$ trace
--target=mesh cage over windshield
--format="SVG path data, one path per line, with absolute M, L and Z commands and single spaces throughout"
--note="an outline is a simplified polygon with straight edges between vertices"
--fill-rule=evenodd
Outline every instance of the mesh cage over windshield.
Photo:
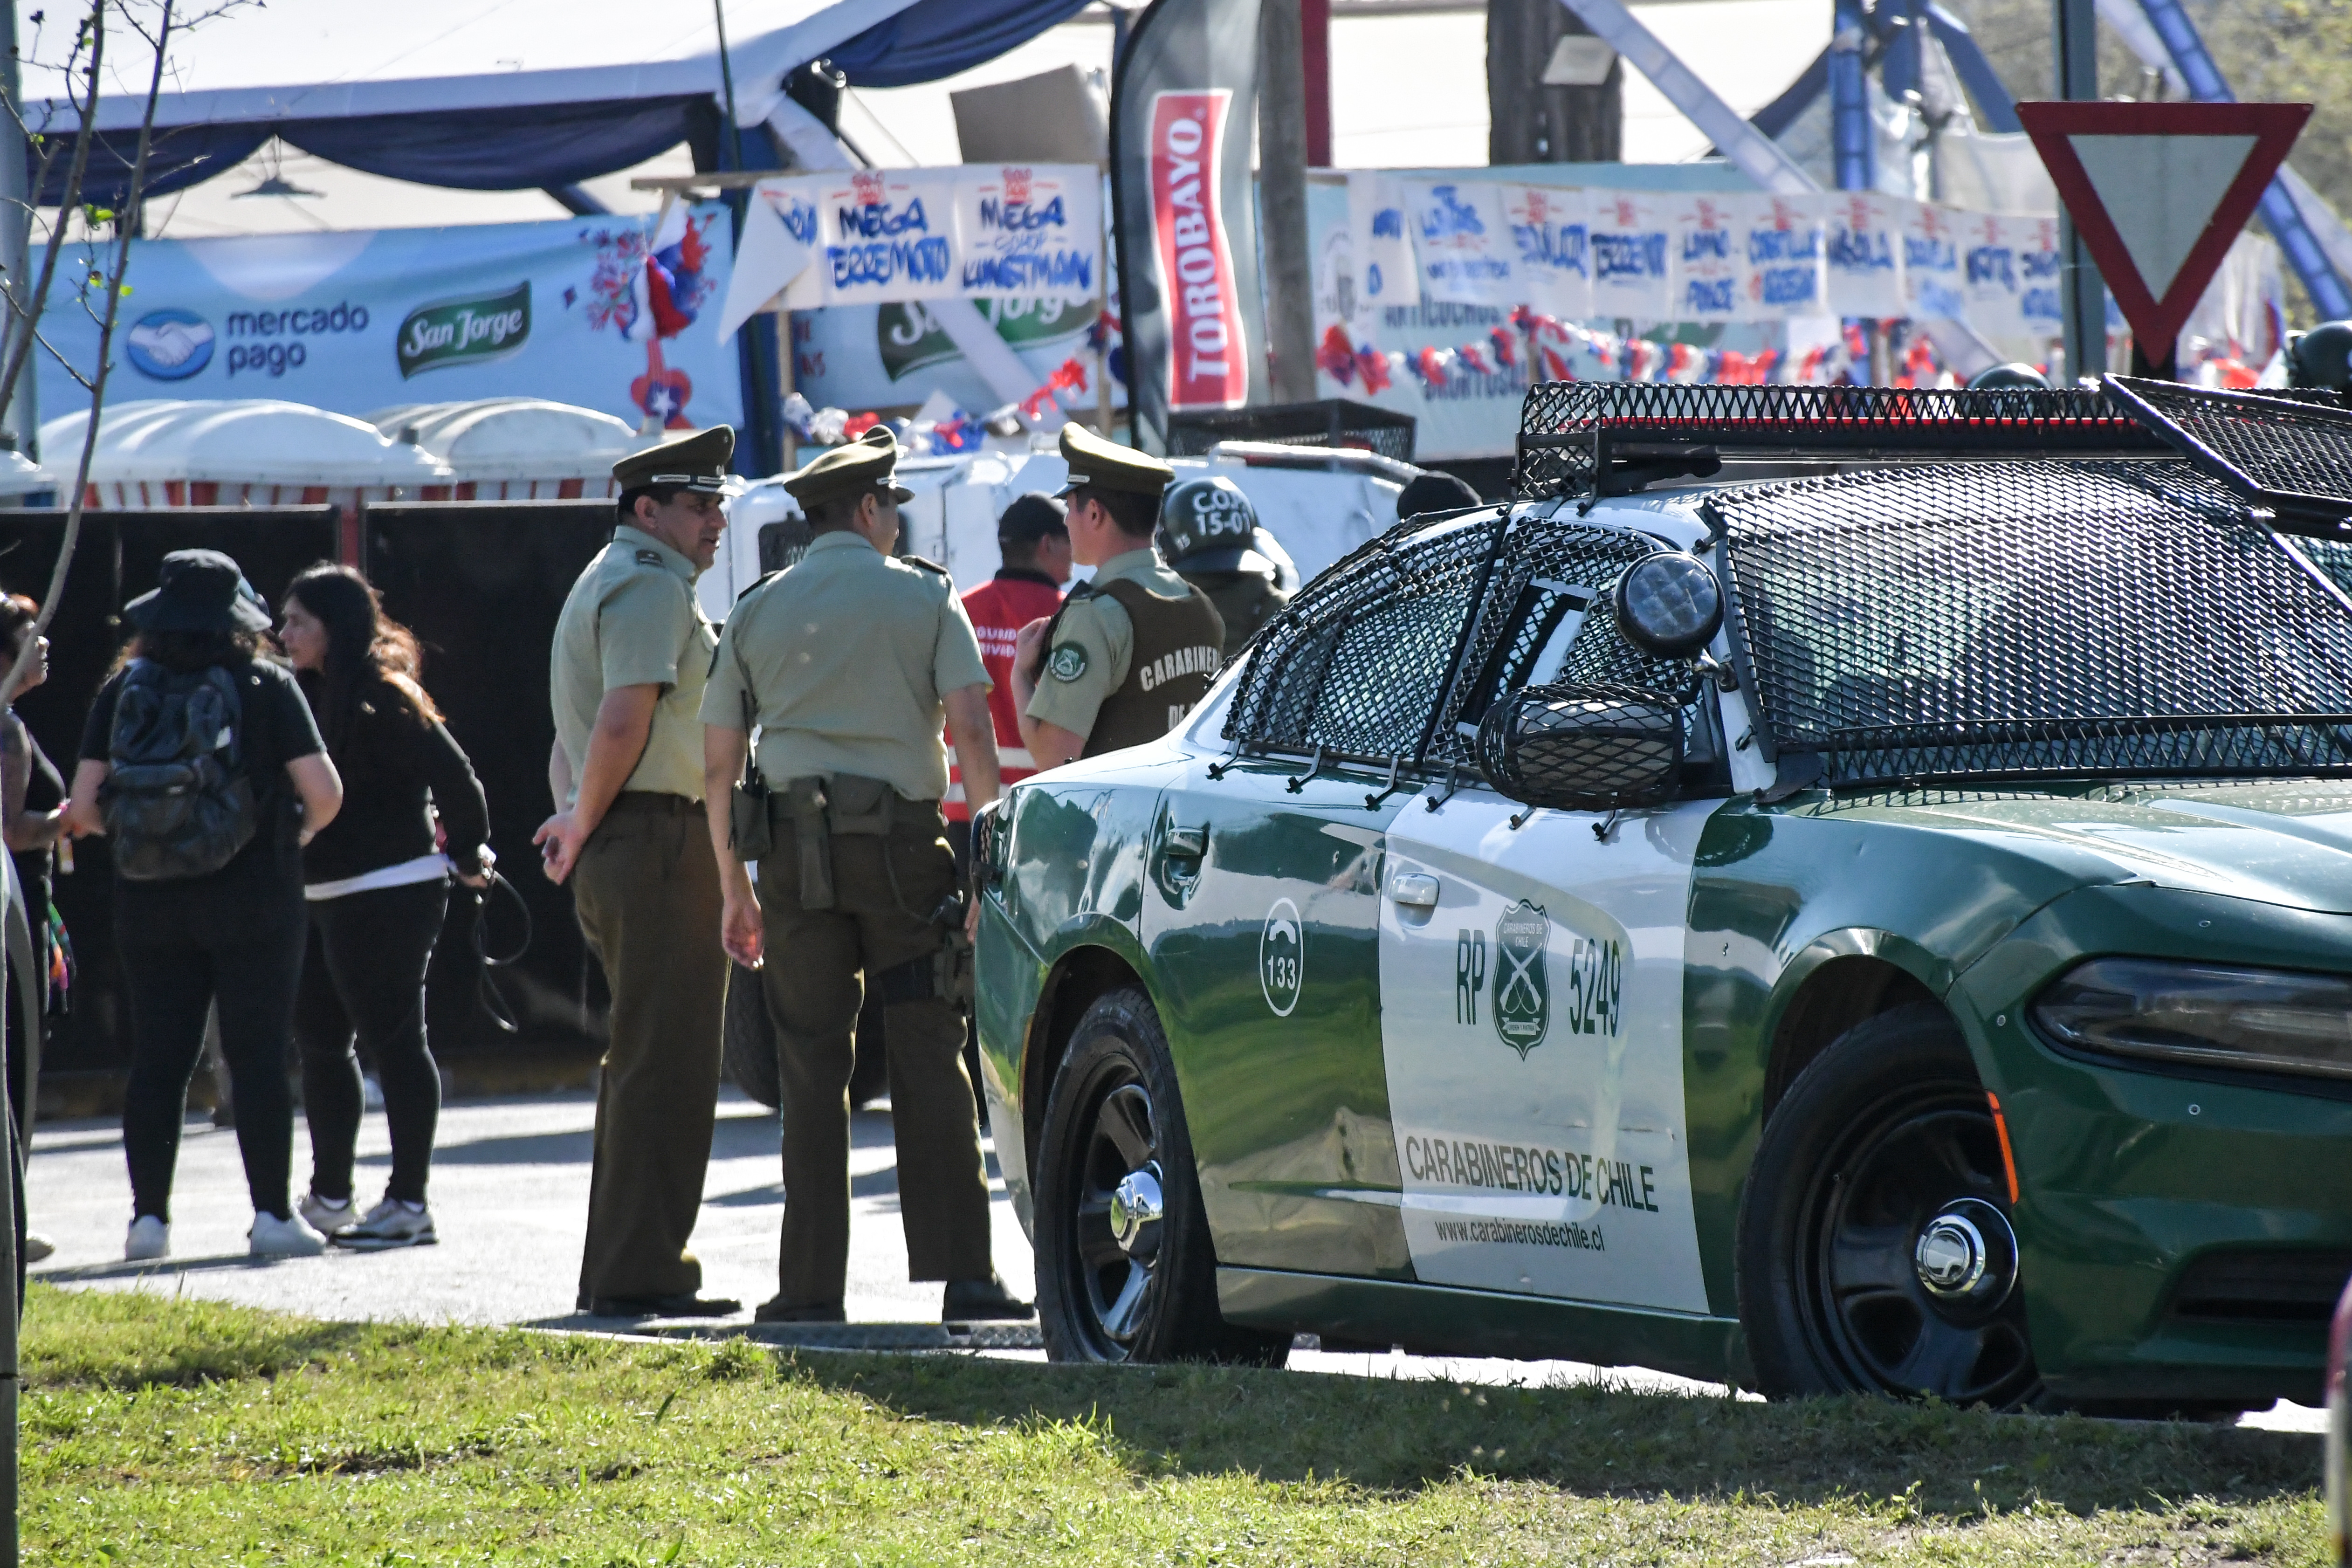
M 1319 746 L 1338 754 L 1381 760 L 1417 757 L 1450 676 L 1465 623 L 1477 604 L 1494 552 L 1500 520 L 1489 512 L 1391 529 L 1322 574 L 1260 630 L 1223 729 L 1226 740 L 1303 752 Z
M 1821 752 L 1831 784 L 2078 775 L 2352 773 L 2352 609 L 2219 485 L 2176 463 L 2024 463 L 1888 469 L 1720 492 L 1704 510 L 1728 536 L 1739 654 L 1748 667 L 1765 733 L 1780 752 Z
M 1496 700 L 1530 683 L 1584 682 L 1672 691 L 1687 689 L 1691 678 L 1685 667 L 1652 659 L 1622 640 L 1603 593 L 1630 564 L 1664 547 L 1656 540 L 1621 526 L 1604 526 L 1565 516 L 1528 515 L 1513 520 L 1479 622 L 1472 632 L 1461 666 L 1465 677 L 1450 696 L 1425 758 L 1430 763 L 1473 763 L 1478 725 Z
M 2108 384 L 2119 400 L 2198 466 L 2254 503 L 2317 521 L 2333 531 L 2333 522 L 2352 514 L 2352 416 L 2335 399 L 2206 391 L 2168 382 L 2109 377 Z

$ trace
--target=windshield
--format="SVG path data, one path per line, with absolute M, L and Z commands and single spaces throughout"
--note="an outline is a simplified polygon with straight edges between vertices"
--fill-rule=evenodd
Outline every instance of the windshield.
M 1764 722 L 1779 750 L 1821 753 L 1831 784 L 2001 778 L 2352 773 L 2352 608 L 2291 542 L 2245 520 L 2242 502 L 2176 462 L 2022 462 L 1890 469 L 1764 487 L 1710 499 L 1706 513 L 1727 532 L 1741 646 Z

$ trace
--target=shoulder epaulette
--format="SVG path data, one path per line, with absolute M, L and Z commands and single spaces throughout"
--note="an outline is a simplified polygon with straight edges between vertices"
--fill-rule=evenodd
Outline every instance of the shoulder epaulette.
M 635 559 L 637 565 L 659 568 L 666 568 L 667 564 L 664 558 L 658 552 L 652 549 L 639 549 L 635 553 Z
M 942 565 L 921 556 L 908 554 L 897 557 L 902 563 L 937 574 L 942 577 L 951 577 L 951 574 Z
M 756 592 L 782 574 L 782 568 L 762 574 L 738 595 L 734 603 L 739 605 L 752 594 Z

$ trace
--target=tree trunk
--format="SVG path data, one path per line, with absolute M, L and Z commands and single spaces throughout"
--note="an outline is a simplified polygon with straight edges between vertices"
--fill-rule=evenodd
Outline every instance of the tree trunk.
M 1304 89 L 1300 0 L 1265 0 L 1261 15 L 1261 76 L 1257 110 L 1260 172 L 1259 194 L 1271 392 L 1276 404 L 1305 402 L 1315 398 L 1312 272 L 1306 208 L 1307 117 Z
M 1612 162 L 1622 159 L 1622 60 L 1613 61 L 1604 81 L 1592 87 L 1548 86 L 1541 79 L 1561 37 L 1591 31 L 1560 0 L 1488 0 L 1487 74 L 1491 120 L 1489 156 L 1490 164 Z

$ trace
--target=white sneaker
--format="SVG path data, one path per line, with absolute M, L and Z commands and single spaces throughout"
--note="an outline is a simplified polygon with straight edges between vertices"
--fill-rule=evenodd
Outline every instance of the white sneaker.
M 125 1260 L 139 1261 L 164 1258 L 170 1255 L 169 1235 L 170 1228 L 167 1223 L 155 1215 L 139 1215 L 130 1225 L 124 1250 Z
M 326 1243 L 299 1221 L 291 1217 L 282 1218 L 257 1211 L 249 1233 L 249 1250 L 252 1256 L 318 1256 L 325 1251 Z
M 436 1245 L 437 1238 L 429 1211 L 424 1205 L 414 1205 L 387 1197 L 368 1213 L 365 1218 L 335 1234 L 331 1238 L 338 1246 L 359 1250 L 380 1250 L 408 1247 Z
M 331 1237 L 335 1232 L 351 1225 L 358 1217 L 353 1200 L 349 1198 L 338 1201 L 326 1200 L 313 1191 L 307 1194 L 298 1205 L 298 1215 L 322 1236 Z
M 24 1248 L 25 1260 L 28 1263 L 39 1263 L 53 1256 L 56 1250 L 54 1240 L 43 1233 L 27 1232 L 25 1238 Z

